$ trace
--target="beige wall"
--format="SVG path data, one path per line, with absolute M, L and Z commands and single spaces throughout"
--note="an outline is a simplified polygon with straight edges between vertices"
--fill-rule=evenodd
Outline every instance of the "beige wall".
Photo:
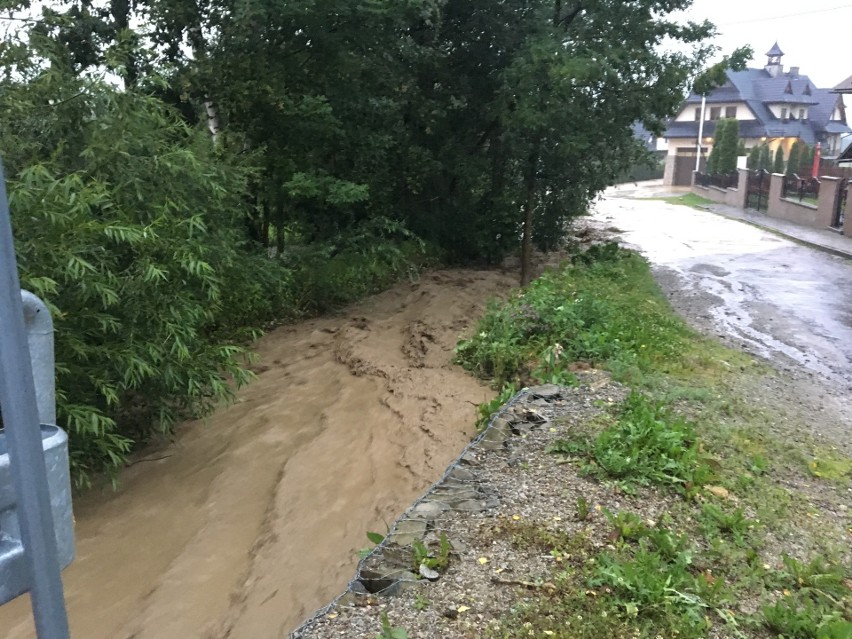
M 830 226 L 832 220 L 833 208 L 839 180 L 831 177 L 821 177 L 820 193 L 817 206 L 801 203 L 795 200 L 781 198 L 784 176 L 780 174 L 773 174 L 771 178 L 767 212 L 768 216 L 782 219 L 817 228 L 826 228 Z
M 692 192 L 695 194 L 718 203 L 737 208 L 744 209 L 746 205 L 747 195 L 747 187 L 748 171 L 740 168 L 738 185 L 736 189 L 731 188 L 723 189 L 714 186 L 704 187 L 695 184 L 694 173 L 693 178 Z

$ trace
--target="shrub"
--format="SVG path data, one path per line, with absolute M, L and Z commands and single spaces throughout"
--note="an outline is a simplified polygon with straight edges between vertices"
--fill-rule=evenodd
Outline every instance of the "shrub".
M 497 387 L 509 382 L 548 381 L 561 372 L 568 373 L 568 365 L 579 360 L 609 365 L 626 374 L 631 371 L 649 371 L 658 366 L 675 366 L 687 344 L 687 328 L 667 311 L 667 306 L 651 276 L 647 263 L 638 255 L 609 244 L 590 250 L 559 270 L 549 272 L 502 304 L 491 304 L 472 337 L 461 341 L 456 348 L 456 361 L 481 377 L 493 379 Z
M 774 158 L 774 161 L 772 169 L 773 173 L 778 173 L 783 174 L 785 170 L 785 165 L 783 148 L 779 146 L 776 151 Z

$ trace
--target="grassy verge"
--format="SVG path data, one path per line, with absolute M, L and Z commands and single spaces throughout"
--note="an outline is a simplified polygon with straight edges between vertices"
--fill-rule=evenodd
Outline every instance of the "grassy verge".
M 641 509 L 604 511 L 605 519 L 594 516 L 582 495 L 576 496 L 576 520 L 597 520 L 582 531 L 556 535 L 544 522 L 506 521 L 498 533 L 517 547 L 534 547 L 561 559 L 542 587 L 524 597 L 491 628 L 489 636 L 502 639 L 529 637 L 595 638 L 600 637 L 742 637 L 798 639 L 852 639 L 852 565 L 850 557 L 849 483 L 852 461 L 806 437 L 787 438 L 771 427 L 782 421 L 779 409 L 752 405 L 745 382 L 772 373 L 743 354 L 698 336 L 674 315 L 653 280 L 647 264 L 637 255 L 609 244 L 540 279 L 501 305 L 492 305 L 473 337 L 458 344 L 458 359 L 467 369 L 507 387 L 540 382 L 571 383 L 574 371 L 590 366 L 608 369 L 615 379 L 634 389 L 624 403 L 608 410 L 603 419 L 572 430 L 570 437 L 554 442 L 548 450 L 609 491 L 616 505 L 624 494 L 650 501 L 667 494 L 664 516 L 651 518 Z M 791 424 L 792 430 L 807 430 L 806 424 Z
M 704 210 L 709 205 L 715 204 L 713 201 L 691 193 L 686 193 L 676 197 L 656 198 L 670 203 L 688 206 L 695 209 Z

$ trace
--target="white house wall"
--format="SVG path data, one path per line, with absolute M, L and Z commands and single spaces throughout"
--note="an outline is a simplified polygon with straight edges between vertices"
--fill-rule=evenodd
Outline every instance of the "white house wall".
M 809 112 L 808 108 L 802 105 L 790 104 L 772 104 L 767 106 L 774 116 L 779 119 L 783 119 L 782 112 L 783 107 L 787 109 L 787 117 L 793 119 L 801 119 L 799 116 L 799 111 L 804 108 L 804 119 L 808 119 Z
M 705 113 L 705 121 L 710 121 L 711 107 L 721 107 L 720 118 L 724 118 L 726 107 L 737 107 L 736 119 L 741 121 L 758 119 L 745 102 L 733 102 L 731 103 L 720 103 L 706 104 Z M 690 104 L 674 119 L 679 122 L 695 122 L 695 108 L 700 108 L 700 103 L 698 104 Z

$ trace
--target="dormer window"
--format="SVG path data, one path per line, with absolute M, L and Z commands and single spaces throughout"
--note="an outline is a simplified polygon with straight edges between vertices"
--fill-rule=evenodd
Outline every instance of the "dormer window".
M 788 82 L 785 89 L 785 94 L 792 94 L 793 92 L 792 86 L 791 82 L 788 81 Z
M 806 84 L 806 85 L 803 91 L 803 95 L 810 96 L 812 95 L 811 90 L 809 84 Z

